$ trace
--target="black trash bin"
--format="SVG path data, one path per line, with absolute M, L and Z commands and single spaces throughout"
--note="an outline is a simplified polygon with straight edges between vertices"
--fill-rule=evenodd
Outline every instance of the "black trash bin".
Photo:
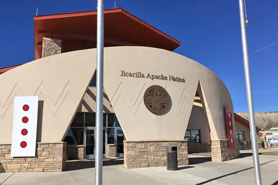
M 177 146 L 169 146 L 166 148 L 167 156 L 167 170 L 177 170 L 178 168 L 177 153 Z

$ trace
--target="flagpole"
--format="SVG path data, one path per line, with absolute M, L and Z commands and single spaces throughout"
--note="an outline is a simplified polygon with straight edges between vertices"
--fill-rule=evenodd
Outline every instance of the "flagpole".
M 96 140 L 95 171 L 95 184 L 98 185 L 102 185 L 103 176 L 102 172 L 103 163 L 102 165 L 103 159 L 103 66 L 104 44 L 104 0 L 98 0 L 97 5 L 97 70 L 97 74 L 96 78 L 97 82 L 96 84 L 97 90 L 96 104 L 97 102 L 96 115 Z
M 246 30 L 247 20 L 246 20 L 244 15 L 245 9 L 244 10 L 245 4 L 244 6 L 243 0 L 239 0 L 240 19 L 241 25 L 242 46 L 244 64 L 245 78 L 246 85 L 246 89 L 248 104 L 249 116 L 251 133 L 251 137 L 253 156 L 253 162 L 255 170 L 256 182 L 257 185 L 262 185 L 259 159 L 258 150 L 256 130 L 254 113 L 253 98 L 252 92 L 251 79 L 249 65 L 249 58 L 247 40 Z

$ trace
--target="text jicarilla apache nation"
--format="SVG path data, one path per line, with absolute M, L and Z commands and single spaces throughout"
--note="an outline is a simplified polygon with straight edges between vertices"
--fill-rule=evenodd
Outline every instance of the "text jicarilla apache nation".
M 161 80 L 178 82 L 185 83 L 185 79 L 184 78 L 176 77 L 172 75 L 168 75 L 168 76 L 161 74 L 162 75 L 157 75 L 148 73 L 147 75 L 141 72 L 127 72 L 122 70 L 120 76 L 123 77 L 141 78 L 145 78 L 153 80 Z

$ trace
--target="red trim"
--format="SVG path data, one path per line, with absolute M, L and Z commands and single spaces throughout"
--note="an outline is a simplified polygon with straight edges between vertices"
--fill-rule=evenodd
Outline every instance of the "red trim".
M 128 16 L 139 23 L 147 27 L 155 32 L 156 32 L 161 35 L 165 37 L 174 42 L 180 46 L 181 42 L 180 44 L 180 41 L 177 40 L 164 33 L 151 25 L 140 19 L 130 13 L 126 11 L 121 8 L 121 12 Z
M 250 128 L 249 121 L 239 115 L 235 113 L 234 112 L 234 117 L 235 121 L 236 121 L 241 124 L 249 128 Z M 256 127 L 256 130 L 259 131 L 259 129 L 260 128 Z
M 234 113 L 234 117 L 235 121 L 236 121 L 245 126 L 249 128 L 250 128 L 249 123 L 249 121 L 238 115 L 239 114 Z
M 117 8 L 113 9 L 110 9 L 104 10 L 104 14 L 117 13 L 122 13 L 134 20 L 157 33 L 165 37 L 179 45 L 181 44 L 180 41 L 177 40 L 162 32 L 156 28 L 142 20 L 128 12 L 121 8 Z M 89 11 L 85 12 L 73 12 L 62 14 L 44 15 L 40 16 L 36 16 L 34 17 L 34 21 L 36 21 L 48 19 L 55 19 L 66 18 L 70 18 L 82 16 L 97 15 L 97 11 Z
M 4 73 L 8 71 L 21 65 L 23 64 L 18 64 L 20 65 L 11 66 L 3 68 L 0 68 L 0 74 Z
M 34 17 L 34 21 L 39 20 L 53 19 L 62 18 L 69 18 L 83 16 L 93 15 L 97 15 L 97 11 L 86 11 L 84 12 L 73 12 L 58 14 L 47 15 L 37 16 Z M 110 9 L 104 10 L 104 14 L 114 13 L 118 13 L 121 12 L 122 8 L 117 8 L 113 9 Z

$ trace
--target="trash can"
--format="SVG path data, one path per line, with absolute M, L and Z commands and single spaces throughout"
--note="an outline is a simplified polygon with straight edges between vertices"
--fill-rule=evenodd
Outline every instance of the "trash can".
M 166 148 L 167 156 L 167 170 L 177 170 L 178 168 L 177 153 L 177 146 L 169 146 Z

